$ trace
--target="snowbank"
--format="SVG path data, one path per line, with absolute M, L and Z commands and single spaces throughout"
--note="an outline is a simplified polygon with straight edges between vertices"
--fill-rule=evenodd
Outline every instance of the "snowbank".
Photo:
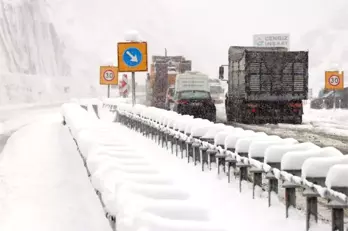
M 266 133 L 262 132 L 257 132 L 250 136 L 246 136 L 239 137 L 237 136 L 233 138 L 232 137 L 228 137 L 228 146 L 231 147 L 235 146 L 236 153 L 247 153 L 249 149 L 250 144 L 254 141 L 258 140 L 267 139 L 271 139 L 275 137 L 271 136 L 268 136 Z
M 202 137 L 202 138 L 207 139 L 214 139 L 214 137 L 215 137 L 217 133 L 226 129 L 226 126 L 223 124 L 215 124 L 215 126 L 214 126 L 207 131 Z
M 311 157 L 322 157 L 341 156 L 343 155 L 340 151 L 333 147 L 324 147 L 326 148 L 316 149 L 312 149 L 304 151 L 295 151 L 287 152 L 283 157 L 281 161 L 281 169 L 284 170 L 301 170 L 304 161 Z
M 182 116 L 177 118 L 174 123 L 173 126 L 174 129 L 176 129 L 181 132 L 184 132 L 186 127 L 186 123 L 194 118 L 192 116 L 184 115 Z
M 165 176 L 151 158 L 152 153 L 146 150 L 134 149 L 132 141 L 128 129 L 118 124 L 114 125 L 101 122 L 95 117 L 87 117 L 81 120 L 79 117 L 89 114 L 75 103 L 64 104 L 62 108 L 62 113 L 75 138 L 86 161 L 89 172 L 91 175 L 92 185 L 98 190 L 105 205 L 105 210 L 116 217 L 117 225 L 118 230 L 137 230 L 135 221 L 140 219 L 145 213 L 159 218 L 151 221 L 142 220 L 153 231 L 163 218 L 169 222 L 161 226 L 171 229 L 172 225 L 169 221 L 175 220 L 176 226 L 180 225 L 186 230 L 190 230 L 190 224 L 197 223 L 196 227 L 214 227 L 211 223 L 210 219 L 206 210 L 194 204 L 190 204 L 190 195 L 183 189 L 176 185 L 170 177 Z M 211 127 L 212 123 L 202 120 L 194 119 L 190 125 L 186 124 L 185 130 L 197 135 L 204 135 Z M 174 124 L 176 115 L 172 113 L 165 113 L 166 117 L 160 116 L 153 117 L 155 121 L 161 121 L 169 126 Z M 131 109 L 126 106 L 121 107 L 132 111 L 137 114 L 149 114 L 156 110 L 144 110 L 141 106 Z
M 1 216 L 0 231 L 44 230 L 59 230 L 74 231 L 78 230 L 91 231 L 112 231 L 99 200 L 88 178 L 79 154 L 67 128 L 62 126 L 59 114 L 54 113 L 20 129 L 10 137 L 1 156 L 0 167 L 1 176 L 0 189 L 0 212 Z
M 328 172 L 331 167 L 337 164 L 348 164 L 348 156 L 335 156 L 333 157 L 328 157 L 324 158 L 320 157 L 312 157 L 304 161 L 303 165 L 302 166 L 302 178 L 311 177 L 323 177 L 325 178 Z
M 204 126 L 197 125 L 199 126 L 194 126 L 191 130 L 191 135 L 194 137 L 200 137 L 204 136 L 207 132 L 213 128 L 214 128 L 215 125 L 212 123 L 213 124 L 202 125 Z
M 170 231 L 183 231 L 181 230 L 190 231 L 222 231 L 223 229 L 217 228 L 215 224 L 211 224 L 210 222 L 200 221 L 179 220 L 177 219 L 168 218 L 151 213 L 147 212 L 143 212 L 141 215 L 136 218 L 134 222 L 135 224 L 135 230 L 142 231 L 140 230 L 163 231 L 163 230 Z
M 193 129 L 197 127 L 203 126 L 207 126 L 212 124 L 213 123 L 208 120 L 199 118 L 196 118 L 191 121 L 191 122 L 186 124 L 185 130 L 185 134 L 190 134 L 191 136 L 192 130 Z
M 234 132 L 229 132 L 224 141 L 225 148 L 236 148 L 236 144 L 239 138 L 249 137 L 261 135 L 262 137 L 262 133 L 255 133 L 254 131 L 248 130 L 234 130 Z
M 346 164 L 338 164 L 333 166 L 332 166 L 329 171 L 326 178 L 326 182 L 325 183 L 327 187 L 331 189 L 333 187 L 348 187 L 348 183 L 347 179 L 348 173 L 348 165 Z
M 272 139 L 256 140 L 251 143 L 248 152 L 249 158 L 264 158 L 265 152 L 266 149 L 274 145 L 281 145 L 279 144 L 287 145 L 296 144 L 299 142 L 298 141 L 292 138 L 279 139 L 281 138 L 279 137 L 275 137 Z
M 310 142 L 306 142 L 304 143 L 285 145 L 273 145 L 269 147 L 265 150 L 265 154 L 264 163 L 280 163 L 283 156 L 284 155 L 288 152 L 293 151 L 305 151 L 311 149 L 320 149 L 320 147 Z

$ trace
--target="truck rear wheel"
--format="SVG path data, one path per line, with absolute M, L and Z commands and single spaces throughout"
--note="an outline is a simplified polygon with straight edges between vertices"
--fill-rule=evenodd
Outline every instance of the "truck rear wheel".
M 293 120 L 293 124 L 302 124 L 303 120 L 302 122 L 302 115 L 300 116 L 296 116 Z
M 234 121 L 233 120 L 233 115 L 227 113 L 226 115 L 227 121 L 228 122 Z

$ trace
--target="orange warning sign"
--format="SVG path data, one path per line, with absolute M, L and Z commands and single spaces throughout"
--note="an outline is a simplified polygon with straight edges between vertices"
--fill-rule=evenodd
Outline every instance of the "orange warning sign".
M 100 85 L 118 85 L 118 68 L 114 66 L 100 66 Z

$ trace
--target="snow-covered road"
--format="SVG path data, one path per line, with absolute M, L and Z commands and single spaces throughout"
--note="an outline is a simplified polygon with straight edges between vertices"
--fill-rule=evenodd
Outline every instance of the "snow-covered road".
M 54 104 L 37 105 L 33 104 L 29 105 L 25 105 L 4 107 L 0 107 L 0 154 L 7 140 L 11 135 L 14 132 L 20 128 L 30 123 L 41 120 L 43 118 L 48 114 L 55 112 L 55 113 L 59 112 L 61 103 L 52 103 Z
M 75 231 L 79 230 L 88 231 L 111 230 L 99 200 L 90 183 L 82 161 L 67 127 L 63 127 L 60 114 L 52 112 L 41 116 L 40 121 L 32 122 L 13 133 L 3 151 L 0 161 L 0 230 L 5 231 L 29 230 L 36 231 L 56 230 Z
M 305 107 L 303 122 L 301 125 L 283 124 L 273 125 L 274 124 L 256 125 L 249 125 L 237 123 L 232 123 L 232 125 L 256 131 L 265 132 L 272 135 L 277 135 L 283 137 L 292 137 L 302 142 L 306 142 L 307 141 L 312 142 L 320 146 L 333 146 L 340 150 L 344 153 L 348 153 L 348 110 L 342 110 L 338 109 L 334 111 L 332 110 L 316 110 Z M 223 104 L 220 104 L 216 106 L 217 108 L 217 119 L 221 122 L 226 122 L 225 108 Z

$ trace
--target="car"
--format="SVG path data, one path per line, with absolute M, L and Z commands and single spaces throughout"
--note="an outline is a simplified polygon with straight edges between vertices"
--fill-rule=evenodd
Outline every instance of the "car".
M 348 107 L 348 89 L 347 87 L 342 90 L 334 92 L 335 91 L 330 91 L 320 97 L 311 100 L 310 105 L 311 109 L 324 109 L 324 108 L 328 109 L 332 109 L 334 106 L 334 101 L 335 103 L 335 107 L 338 108 L 347 109 Z
M 216 107 L 212 98 L 210 92 L 206 91 L 192 90 L 180 91 L 182 92 L 175 93 L 174 98 L 174 102 L 173 111 L 174 111 L 180 114 L 186 114 L 191 115 L 197 118 L 207 119 L 213 122 L 216 122 Z

